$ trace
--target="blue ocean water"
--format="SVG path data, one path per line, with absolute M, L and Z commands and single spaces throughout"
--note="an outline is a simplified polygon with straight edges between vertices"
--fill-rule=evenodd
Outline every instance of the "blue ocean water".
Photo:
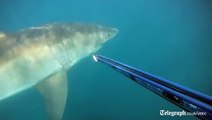
M 0 31 L 11 32 L 16 31 L 20 29 L 52 22 L 78 22 L 95 23 L 118 28 L 120 32 L 117 37 L 105 44 L 96 54 L 101 54 L 147 71 L 201 92 L 212 95 L 211 81 L 212 79 L 212 17 L 212 1 L 208 0 L 136 0 L 80 0 L 0 0 Z M 91 57 L 87 57 L 74 66 L 68 73 L 69 81 L 69 93 L 63 120 L 130 120 L 153 119 L 197 119 L 190 116 L 179 117 L 161 116 L 159 113 L 161 109 L 173 111 L 181 111 L 181 109 L 149 91 L 104 65 L 94 63 Z M 18 95 L 0 103 L 0 120 L 38 120 L 47 119 L 43 99 L 33 88 Z

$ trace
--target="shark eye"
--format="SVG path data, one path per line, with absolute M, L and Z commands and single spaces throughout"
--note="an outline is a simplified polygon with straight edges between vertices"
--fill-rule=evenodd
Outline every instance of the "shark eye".
M 107 37 L 111 37 L 112 34 L 110 33 L 106 33 L 105 36 L 105 37 L 109 38 Z

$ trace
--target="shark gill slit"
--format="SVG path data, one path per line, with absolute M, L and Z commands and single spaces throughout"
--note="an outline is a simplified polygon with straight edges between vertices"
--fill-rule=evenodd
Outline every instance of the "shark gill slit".
M 63 67 L 68 68 L 68 65 L 69 67 L 72 63 L 72 61 L 68 55 L 69 52 L 68 52 L 65 50 L 67 46 L 68 47 L 70 43 L 68 40 L 64 40 L 58 43 L 52 47 L 52 51 L 54 55 L 58 61 Z

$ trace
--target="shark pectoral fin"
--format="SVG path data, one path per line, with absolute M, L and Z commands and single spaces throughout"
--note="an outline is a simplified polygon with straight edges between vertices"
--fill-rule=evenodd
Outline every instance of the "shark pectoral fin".
M 51 120 L 61 120 L 62 118 L 65 107 L 67 96 L 67 91 L 68 93 L 67 87 L 68 87 L 66 71 L 64 70 L 62 70 L 52 75 L 45 80 L 44 80 L 36 86 L 36 87 L 39 91 L 44 97 L 46 103 L 46 107 L 48 115 L 48 118 Z

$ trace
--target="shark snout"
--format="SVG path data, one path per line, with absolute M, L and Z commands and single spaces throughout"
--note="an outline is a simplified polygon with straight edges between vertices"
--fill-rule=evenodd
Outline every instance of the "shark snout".
M 114 37 L 118 34 L 119 30 L 117 28 L 113 28 L 112 30 L 113 36 Z
M 105 41 L 110 40 L 115 37 L 118 33 L 120 31 L 116 28 L 111 28 L 108 36 L 108 39 Z

